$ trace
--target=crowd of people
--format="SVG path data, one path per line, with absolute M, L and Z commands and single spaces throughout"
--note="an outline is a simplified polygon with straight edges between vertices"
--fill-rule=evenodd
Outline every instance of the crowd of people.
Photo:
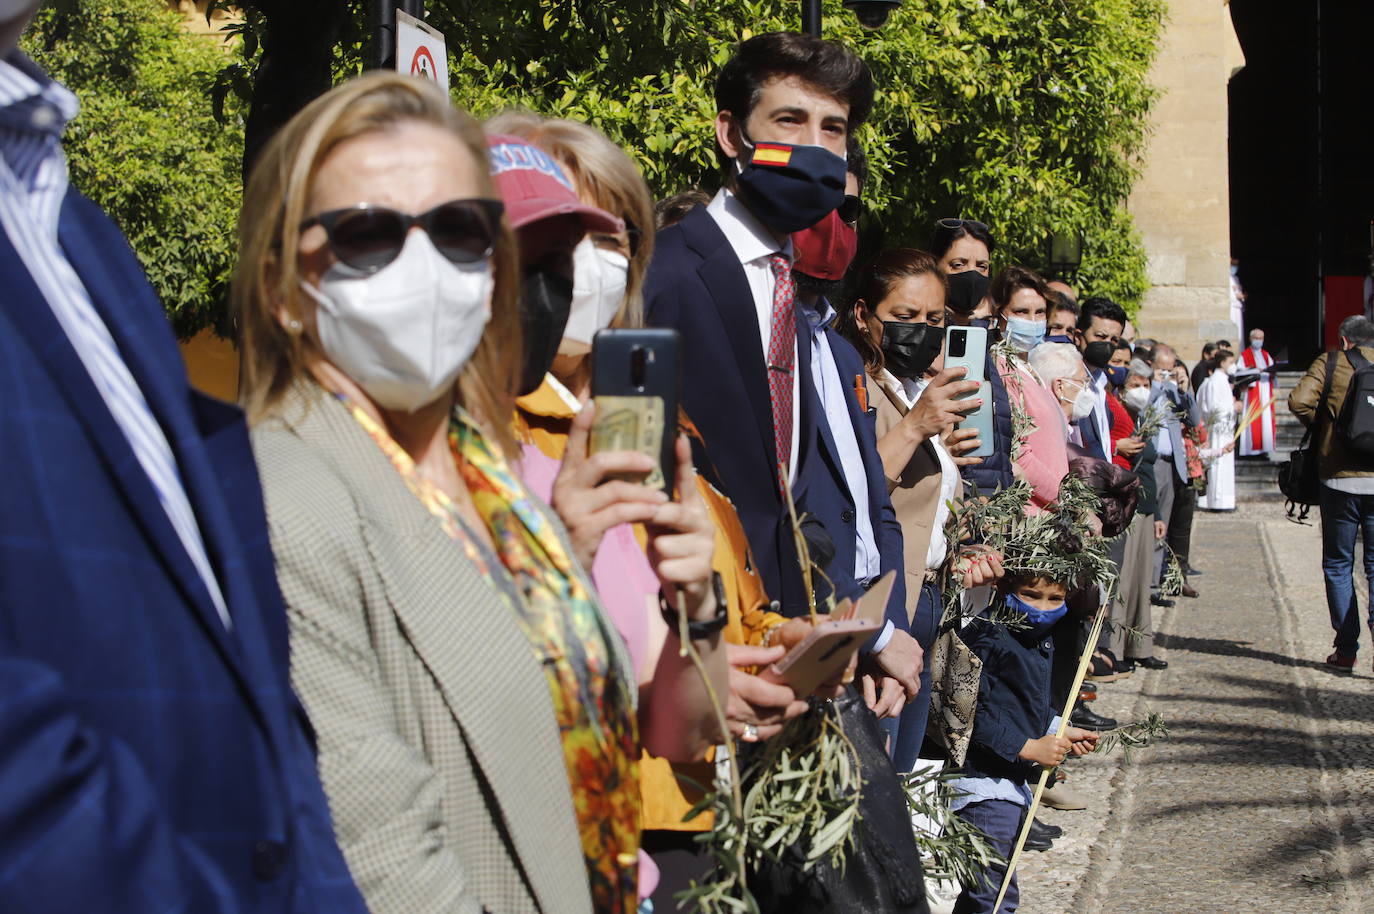
M 761 746 L 827 703 L 886 752 L 863 760 L 865 813 L 847 868 L 753 873 L 762 910 L 993 911 L 1008 867 L 997 859 L 962 885 L 926 883 L 899 776 L 935 764 L 957 775 L 953 810 L 1009 858 L 1040 772 L 1090 751 L 1116 722 L 1092 712 L 1096 690 L 1134 670 L 1166 667 L 1153 651 L 1151 609 L 1196 593 L 1189 553 L 1194 508 L 1233 508 L 1234 352 L 1220 345 L 1192 378 L 1169 345 L 1130 337 L 1125 309 L 1014 264 L 993 272 L 994 228 L 969 218 L 938 219 L 929 236 L 855 262 L 867 169 L 855 134 L 874 102 L 869 68 L 843 45 L 785 32 L 744 41 L 718 74 L 714 141 L 722 187 L 654 201 L 631 156 L 591 125 L 512 111 L 480 124 L 426 82 L 384 73 L 353 78 L 306 106 L 266 146 L 247 181 L 232 302 L 242 360 L 241 412 L 190 390 L 161 308 L 117 230 L 67 183 L 59 139 L 76 103 L 13 48 L 33 4 L 0 2 L 0 449 L 7 472 L 0 484 L 0 909 L 93 911 L 666 912 L 717 863 L 697 839 L 713 822 L 694 810 L 722 741 Z M 644 327 L 676 330 L 682 376 L 671 473 L 645 452 L 595 449 L 594 346 L 598 331 Z M 959 521 L 964 505 L 1023 491 L 1022 514 L 1059 517 L 1065 556 L 1104 543 L 1116 588 L 1014 562 Z M 840 679 L 799 694 L 772 670 L 838 604 L 894 580 L 880 624 Z M 932 713 L 942 640 L 954 635 L 978 661 L 976 709 L 961 742 Z M 944 363 L 947 331 L 963 327 L 987 334 L 984 378 Z M 1063 511 L 1069 479 L 1099 494 L 1092 512 Z M 1069 810 L 1084 805 L 1060 778 L 1045 801 Z M 1057 830 L 1034 822 L 1028 848 L 1049 850 Z M 987 405 L 989 442 L 964 420 Z M 1087 644 L 1098 604 L 1108 607 L 1099 642 Z M 1080 687 L 1074 670 L 1091 651 L 1092 679 Z M 1015 878 L 999 911 L 1016 910 Z

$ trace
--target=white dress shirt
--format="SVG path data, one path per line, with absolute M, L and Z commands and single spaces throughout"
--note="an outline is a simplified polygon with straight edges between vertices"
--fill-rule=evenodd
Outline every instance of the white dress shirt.
M 772 255 L 781 254 L 791 262 L 793 254 L 790 236 L 782 246 L 745 206 L 728 189 L 721 189 L 707 207 L 707 211 L 723 232 L 739 260 L 752 295 L 760 332 L 760 357 L 766 367 L 772 325 L 775 279 L 770 262 Z M 795 480 L 797 467 L 800 421 L 798 370 L 794 348 L 792 383 L 792 440 L 788 463 L 788 479 Z
M 67 123 L 78 113 L 76 96 L 48 78 L 17 50 L 0 60 L 0 230 L 9 238 L 69 340 L 158 495 L 161 504 L 206 587 L 224 625 L 230 627 L 230 616 L 168 441 L 122 357 L 114 339 L 60 245 L 58 235 L 61 205 L 68 191 L 68 174 L 60 142 Z
M 857 541 L 856 545 L 854 574 L 856 581 L 870 583 L 881 575 L 881 556 L 878 548 L 869 505 L 870 492 L 864 463 L 843 383 L 824 329 L 835 317 L 835 310 L 822 298 L 817 301 L 817 308 L 802 307 L 811 336 L 811 372 L 825 417 L 835 443 L 848 490 L 854 505 Z

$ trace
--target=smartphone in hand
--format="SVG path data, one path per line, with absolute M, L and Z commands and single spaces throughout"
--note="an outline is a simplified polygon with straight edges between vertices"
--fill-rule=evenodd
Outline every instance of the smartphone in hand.
M 680 385 L 680 334 L 671 328 L 605 329 L 594 335 L 592 350 L 592 393 L 597 411 L 589 442 L 588 453 L 625 450 L 642 452 L 656 461 L 656 468 L 645 477 L 630 479 L 672 494 L 676 471 L 675 446 Z
M 962 380 L 979 382 L 978 391 L 959 396 L 955 400 L 981 399 L 981 405 L 966 413 L 966 418 L 957 424 L 959 428 L 972 428 L 978 431 L 979 447 L 964 456 L 987 457 L 994 453 L 993 411 L 994 407 L 991 386 L 986 377 L 987 329 L 979 327 L 949 326 L 946 331 L 945 352 L 945 368 L 964 366 L 966 373 Z

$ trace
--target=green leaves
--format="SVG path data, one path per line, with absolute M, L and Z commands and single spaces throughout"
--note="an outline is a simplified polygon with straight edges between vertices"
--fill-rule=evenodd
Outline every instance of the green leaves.
M 224 96 L 245 85 L 246 73 L 236 73 L 218 99 L 206 89 L 210 75 L 225 65 L 226 57 L 217 40 L 189 34 L 182 17 L 162 4 L 133 0 L 83 0 L 78 9 L 44 8 L 24 37 L 24 48 L 42 68 L 77 94 L 82 109 L 63 140 L 73 186 L 105 209 L 128 236 L 179 335 L 187 337 L 219 319 L 235 254 L 235 232 L 241 195 L 242 128 L 232 108 L 221 125 L 216 118 L 216 108 L 232 103 Z

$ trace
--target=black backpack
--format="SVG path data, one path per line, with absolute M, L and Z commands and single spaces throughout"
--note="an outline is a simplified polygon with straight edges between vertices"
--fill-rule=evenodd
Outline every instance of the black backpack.
M 1335 433 L 1341 445 L 1353 455 L 1374 463 L 1374 367 L 1356 347 L 1345 351 L 1345 355 L 1354 372 L 1336 422 Z
M 1321 430 L 1326 421 L 1326 403 L 1331 391 L 1337 353 L 1328 353 L 1326 360 L 1322 393 L 1317 405 L 1315 419 L 1308 428 L 1300 444 L 1278 468 L 1277 473 L 1280 492 L 1286 497 L 1287 518 L 1304 525 L 1311 507 L 1319 502 L 1321 490 L 1321 483 L 1318 471 L 1318 454 L 1321 438 Z

